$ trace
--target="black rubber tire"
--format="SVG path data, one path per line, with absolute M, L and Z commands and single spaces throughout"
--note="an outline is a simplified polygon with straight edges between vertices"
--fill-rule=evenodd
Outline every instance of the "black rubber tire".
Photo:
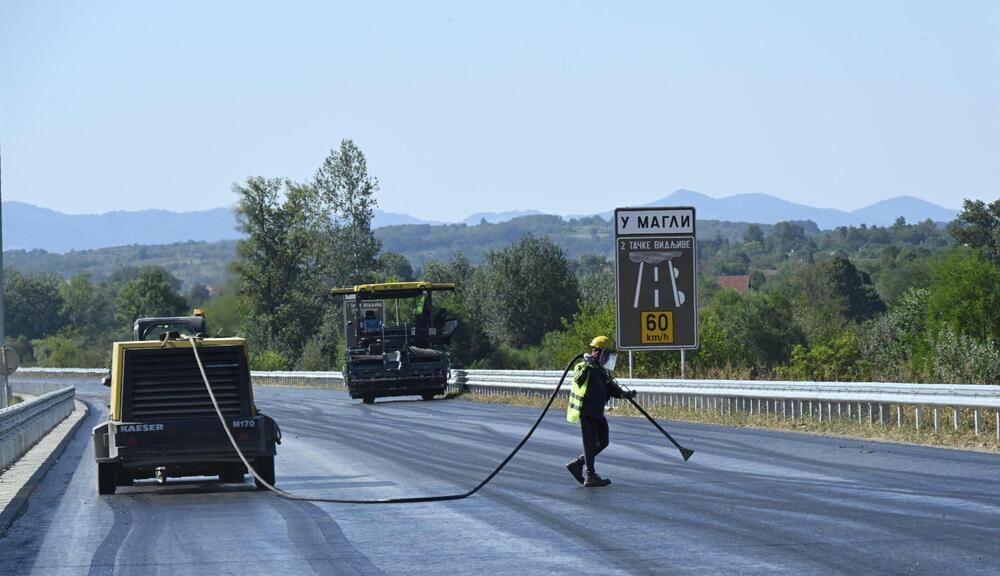
M 243 483 L 246 470 L 242 464 L 238 464 L 236 465 L 230 465 L 220 470 L 219 477 L 221 482 L 226 483 Z
M 428 394 L 424 394 L 421 396 L 422 400 L 426 401 L 430 401 L 434 399 L 435 395 L 436 394 L 430 393 L 426 393 Z
M 365 396 L 362 398 L 362 402 L 369 405 L 374 404 L 375 398 L 372 396 Z
M 275 477 L 274 456 L 262 456 L 255 459 L 253 464 L 256 471 L 265 481 L 273 486 L 275 485 Z M 255 483 L 258 490 L 268 490 L 260 481 L 255 478 Z
M 108 495 L 116 493 L 117 481 L 118 465 L 112 462 L 110 463 L 98 463 L 97 477 L 98 487 L 98 493 L 102 495 Z
M 134 474 L 131 472 L 125 472 L 119 469 L 117 476 L 117 480 L 116 482 L 117 486 L 130 486 L 134 485 Z

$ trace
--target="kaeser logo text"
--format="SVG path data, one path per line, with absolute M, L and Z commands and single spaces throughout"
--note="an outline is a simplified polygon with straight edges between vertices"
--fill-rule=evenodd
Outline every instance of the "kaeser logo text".
M 159 432 L 164 431 L 164 424 L 123 424 L 117 426 L 117 432 L 150 432 L 155 431 Z

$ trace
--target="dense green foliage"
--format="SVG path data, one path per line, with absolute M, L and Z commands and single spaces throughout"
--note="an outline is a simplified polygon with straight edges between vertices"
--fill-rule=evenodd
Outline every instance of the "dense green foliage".
M 538 344 L 546 333 L 560 327 L 562 319 L 571 315 L 575 310 L 578 298 L 578 284 L 561 249 L 547 238 L 528 236 L 503 249 L 489 252 L 473 276 L 470 294 L 473 318 L 481 326 L 493 344 L 520 347 Z
M 364 154 L 346 139 L 327 157 L 310 182 L 252 177 L 235 186 L 237 219 L 245 238 L 234 245 L 194 243 L 72 253 L 58 257 L 41 253 L 15 253 L 5 274 L 8 340 L 29 364 L 56 366 L 99 366 L 107 364 L 111 340 L 127 337 L 136 316 L 183 314 L 193 306 L 205 308 L 212 334 L 245 336 L 251 342 L 253 368 L 335 370 L 343 358 L 342 305 L 329 294 L 332 287 L 366 282 L 423 279 L 456 284 L 456 291 L 437 294 L 435 304 L 460 321 L 450 349 L 454 367 L 559 368 L 597 334 L 615 335 L 615 316 L 609 222 L 599 217 L 564 220 L 554 216 L 530 216 L 499 224 L 370 228 L 378 182 L 368 174 Z M 846 380 L 968 382 L 1000 383 L 1000 203 L 965 202 L 963 213 L 945 228 L 928 221 L 910 225 L 901 219 L 887 227 L 844 227 L 822 233 L 811 223 L 782 222 L 772 226 L 731 223 L 699 223 L 699 287 L 700 349 L 687 353 L 687 371 L 692 376 Z M 679 376 L 678 353 L 643 352 L 633 355 L 635 376 Z M 744 293 L 718 287 L 723 275 L 748 275 L 750 290 Z M 152 261 L 163 266 L 121 266 Z
M 66 367 L 100 367 L 109 363 L 111 341 L 131 338 L 133 320 L 138 317 L 180 315 L 190 312 L 190 304 L 178 291 L 179 281 L 161 267 L 122 268 L 105 282 L 94 282 L 88 274 L 82 273 L 66 281 L 55 275 L 38 273 L 24 274 L 10 267 L 4 270 L 8 344 L 17 349 L 26 365 Z

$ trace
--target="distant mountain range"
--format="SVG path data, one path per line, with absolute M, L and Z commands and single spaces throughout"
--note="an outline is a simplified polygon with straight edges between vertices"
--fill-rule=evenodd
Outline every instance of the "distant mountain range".
M 712 220 L 769 224 L 792 220 L 811 220 L 824 230 L 844 226 L 858 226 L 862 225 L 890 226 L 901 216 L 910 224 L 930 219 L 936 222 L 947 222 L 953 220 L 959 212 L 910 196 L 900 196 L 884 200 L 851 212 L 828 208 L 818 208 L 791 202 L 766 194 L 743 194 L 720 198 L 714 198 L 688 190 L 678 190 L 669 196 L 644 206 L 695 206 L 698 220 Z M 601 215 L 608 219 L 612 215 L 610 211 Z
M 26 250 L 39 249 L 57 253 L 129 245 L 154 245 L 190 241 L 238 240 L 242 235 L 235 229 L 236 221 L 232 208 L 179 213 L 162 210 L 118 211 L 93 215 L 71 215 L 21 202 L 3 202 L 3 249 L 8 250 Z M 826 208 L 816 208 L 783 200 L 766 194 L 744 194 L 721 198 L 714 198 L 689 190 L 679 190 L 668 196 L 644 206 L 694 205 L 699 220 L 711 220 L 768 224 L 791 220 L 812 220 L 822 229 L 862 224 L 888 226 L 901 216 L 911 223 L 930 219 L 937 222 L 946 222 L 955 218 L 958 212 L 909 196 L 891 198 L 852 212 Z M 381 228 L 403 225 L 444 223 L 424 220 L 405 214 L 375 210 L 372 227 Z M 472 214 L 461 222 L 474 227 L 484 221 L 495 224 L 521 217 L 542 214 L 535 210 L 502 212 L 487 212 Z M 610 211 L 600 215 L 606 219 L 610 219 Z

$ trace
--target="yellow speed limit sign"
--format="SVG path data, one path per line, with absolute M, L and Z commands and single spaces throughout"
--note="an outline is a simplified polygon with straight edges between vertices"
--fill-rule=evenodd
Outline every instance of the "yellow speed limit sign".
M 672 311 L 645 311 L 641 313 L 641 340 L 642 344 L 674 344 L 674 320 Z

